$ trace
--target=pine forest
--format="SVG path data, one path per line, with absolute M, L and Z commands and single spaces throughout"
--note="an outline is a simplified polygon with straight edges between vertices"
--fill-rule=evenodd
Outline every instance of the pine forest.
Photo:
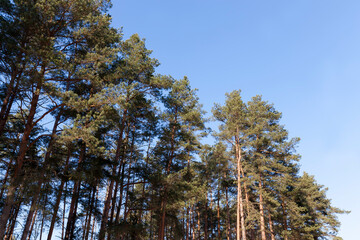
M 0 5 L 0 186 L 0 239 L 48 239 L 110 240 L 115 239 L 172 239 L 193 240 L 197 239 L 276 240 L 337 239 L 340 224 L 337 215 L 346 212 L 333 206 L 326 195 L 326 188 L 315 181 L 314 177 L 299 169 L 300 156 L 295 150 L 300 139 L 288 137 L 288 132 L 281 123 L 281 114 L 275 107 L 260 96 L 255 96 L 248 102 L 243 101 L 240 89 L 227 93 L 225 103 L 214 104 L 211 114 L 204 111 L 197 95 L 197 90 L 192 88 L 187 77 L 179 79 L 157 73 L 158 60 L 153 58 L 143 39 L 136 35 L 124 40 L 121 30 L 111 27 L 111 17 L 108 12 L 112 4 L 107 0 L 1 0 Z M 211 120 L 217 123 L 217 130 L 206 127 Z M 204 144 L 203 139 L 214 139 L 212 144 Z

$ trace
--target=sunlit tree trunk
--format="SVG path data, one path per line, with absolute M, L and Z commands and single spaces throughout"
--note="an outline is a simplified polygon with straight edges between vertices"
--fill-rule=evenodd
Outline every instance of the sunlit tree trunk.
M 262 184 L 261 175 L 260 173 L 259 188 L 259 201 L 260 219 L 260 226 L 261 238 L 262 240 L 266 240 L 265 225 L 264 211 L 264 207 L 262 191 Z
M 236 137 L 236 149 L 237 171 L 237 191 L 238 189 L 237 200 L 238 204 L 237 205 L 237 240 L 240 240 L 240 233 L 242 236 L 242 240 L 246 240 L 246 233 L 244 217 L 243 206 L 243 201 L 241 183 L 241 167 L 242 169 L 241 162 L 241 150 L 238 137 Z M 240 231 L 240 227 L 241 229 L 241 234 Z

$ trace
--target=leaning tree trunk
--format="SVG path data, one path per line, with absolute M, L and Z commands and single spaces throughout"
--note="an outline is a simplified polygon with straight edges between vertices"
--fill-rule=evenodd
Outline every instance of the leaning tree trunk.
M 0 220 L 0 239 L 4 239 L 6 228 L 7 223 L 10 215 L 11 206 L 14 205 L 16 188 L 19 184 L 22 168 L 28 148 L 29 138 L 30 140 L 30 135 L 34 127 L 34 120 L 42 87 L 43 83 L 43 77 L 45 72 L 45 68 L 43 65 L 42 67 L 40 75 L 41 76 L 36 85 L 36 89 L 33 93 L 33 96 L 30 105 L 29 115 L 28 115 L 23 135 L 22 136 L 20 145 L 19 149 L 19 153 L 15 163 L 16 165 L 8 191 L 5 203 Z

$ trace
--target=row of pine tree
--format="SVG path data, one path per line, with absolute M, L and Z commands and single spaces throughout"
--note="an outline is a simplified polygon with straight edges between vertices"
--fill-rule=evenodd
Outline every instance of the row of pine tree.
M 280 123 L 281 113 L 258 95 L 247 102 L 243 102 L 239 90 L 226 94 L 226 102 L 213 108 L 213 119 L 219 123 L 219 130 L 213 131 L 205 126 L 207 120 L 195 92 L 186 77 L 180 80 L 154 73 L 159 62 L 150 56 L 151 52 L 137 34 L 124 41 L 120 31 L 110 26 L 111 18 L 107 12 L 112 3 L 106 0 L 2 0 L 0 4 L 0 169 L 0 239 L 79 239 L 83 240 L 140 239 L 196 239 L 291 240 L 336 238 L 339 226 L 336 214 L 344 212 L 331 206 L 324 187 L 316 183 L 313 177 L 299 172 L 299 157 L 294 150 L 299 139 L 289 139 L 288 133 Z M 211 134 L 217 142 L 212 146 L 201 144 L 203 138 Z

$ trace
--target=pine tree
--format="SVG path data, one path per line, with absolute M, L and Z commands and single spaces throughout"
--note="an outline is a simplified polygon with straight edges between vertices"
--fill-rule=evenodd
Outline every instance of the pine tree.
M 242 100 L 240 95 L 240 91 L 234 91 L 229 94 L 225 95 L 227 96 L 226 102 L 224 106 L 216 105 L 213 109 L 213 114 L 216 120 L 220 121 L 222 123 L 219 128 L 220 132 L 216 136 L 222 140 L 226 141 L 229 144 L 235 149 L 235 154 L 237 173 L 237 219 L 237 239 L 240 240 L 240 236 L 245 240 L 246 240 L 246 230 L 244 213 L 244 209 L 242 184 L 242 180 L 245 176 L 242 174 L 243 170 L 242 157 L 242 151 L 244 147 L 244 142 L 247 136 L 246 129 L 248 128 L 247 124 L 246 113 L 246 107 Z
M 160 138 L 154 151 L 157 165 L 162 168 L 161 173 L 162 182 L 159 189 L 160 199 L 160 206 L 158 218 L 158 239 L 165 239 L 166 218 L 170 213 L 169 205 L 174 204 L 179 195 L 178 191 L 180 185 L 175 183 L 180 180 L 179 172 L 187 166 L 189 159 L 196 150 L 198 145 L 198 140 L 195 134 L 203 128 L 202 114 L 203 114 L 194 91 L 190 87 L 188 79 L 186 78 L 174 82 L 168 96 L 164 99 L 165 111 L 163 116 L 164 124 L 161 130 Z

